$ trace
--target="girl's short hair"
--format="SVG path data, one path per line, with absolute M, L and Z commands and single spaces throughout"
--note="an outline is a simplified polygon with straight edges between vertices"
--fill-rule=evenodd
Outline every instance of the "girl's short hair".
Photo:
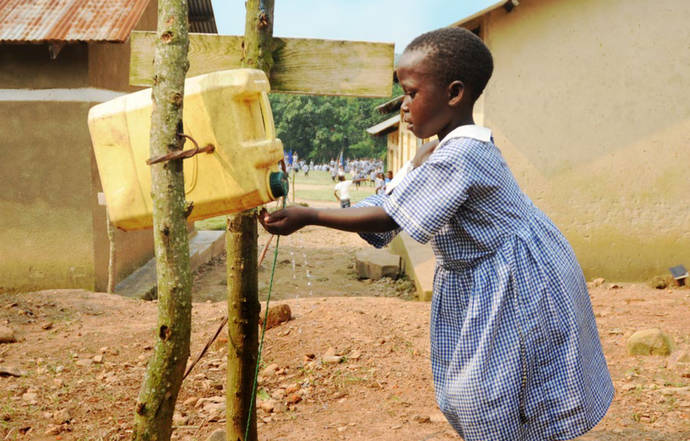
M 460 27 L 447 27 L 425 33 L 417 37 L 406 47 L 405 51 L 411 51 L 420 50 L 427 51 L 428 60 L 437 78 L 445 85 L 457 80 L 462 81 L 471 92 L 475 101 L 481 95 L 493 72 L 493 60 L 490 51 L 481 39 L 471 31 Z

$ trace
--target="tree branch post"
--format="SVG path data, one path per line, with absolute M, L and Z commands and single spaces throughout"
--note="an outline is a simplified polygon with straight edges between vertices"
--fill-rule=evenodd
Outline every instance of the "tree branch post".
M 133 439 L 138 441 L 169 440 L 171 435 L 172 418 L 186 363 L 189 356 L 189 344 L 191 328 L 191 278 L 188 237 L 186 228 L 184 180 L 182 159 L 151 165 L 153 210 L 153 230 L 157 270 L 158 316 L 155 347 L 139 395 L 136 407 Z M 154 75 L 152 93 L 152 115 L 150 139 L 150 153 L 153 158 L 183 148 L 184 140 L 178 134 L 183 132 L 182 118 L 185 76 L 189 65 L 187 57 L 189 43 L 188 32 L 188 6 L 186 0 L 158 0 L 158 27 L 154 63 Z
M 257 244 L 257 223 L 255 210 L 249 210 L 229 218 L 226 231 L 228 291 L 228 348 L 226 402 L 226 440 L 231 441 L 257 441 L 256 411 L 254 407 L 250 408 L 258 348 L 258 322 L 260 307 L 258 295 Z M 274 0 L 246 0 L 246 16 L 242 58 L 242 66 L 262 69 L 268 75 L 273 64 L 272 47 L 273 17 Z M 245 438 L 247 423 L 250 427 Z

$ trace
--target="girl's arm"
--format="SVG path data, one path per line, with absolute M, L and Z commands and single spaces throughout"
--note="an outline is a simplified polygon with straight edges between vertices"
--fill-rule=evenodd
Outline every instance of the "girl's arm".
M 264 209 L 259 214 L 259 220 L 266 230 L 273 234 L 288 235 L 307 225 L 317 225 L 352 232 L 385 232 L 399 228 L 394 220 L 380 207 L 357 207 L 342 209 L 319 209 L 294 206 L 270 214 Z

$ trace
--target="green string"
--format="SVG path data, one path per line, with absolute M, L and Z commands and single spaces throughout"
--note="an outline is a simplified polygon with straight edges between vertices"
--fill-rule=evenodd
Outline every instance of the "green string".
M 248 413 L 244 441 L 248 440 L 252 413 L 258 380 L 258 375 L 261 358 L 266 327 L 268 316 L 269 306 L 277 261 L 280 236 L 278 235 L 276 239 L 273 262 L 267 296 L 265 311 L 257 357 L 255 372 L 250 400 L 250 404 L 248 408 Z M 287 199 L 287 190 L 283 199 L 283 208 L 285 208 Z

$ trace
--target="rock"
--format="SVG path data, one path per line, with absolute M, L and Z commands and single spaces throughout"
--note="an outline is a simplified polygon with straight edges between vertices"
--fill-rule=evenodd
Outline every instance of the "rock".
M 16 338 L 14 332 L 11 328 L 4 326 L 0 326 L 0 343 L 11 343 L 16 342 Z
M 65 408 L 58 411 L 54 413 L 53 418 L 53 422 L 57 424 L 68 423 L 71 421 L 72 417 L 68 409 Z
M 285 390 L 280 388 L 275 390 L 271 393 L 271 397 L 277 400 L 281 400 L 285 398 L 286 394 Z
M 263 400 L 259 403 L 258 404 L 260 408 L 268 413 L 269 413 L 273 412 L 276 406 L 276 402 L 271 399 L 267 399 L 269 400 Z
M 173 416 L 172 424 L 175 426 L 184 426 L 188 424 L 189 419 L 190 418 L 177 412 L 175 412 Z
M 594 278 L 590 283 L 590 287 L 594 287 L 595 288 L 600 286 L 604 284 L 605 283 L 605 279 L 603 278 Z
M 53 328 L 53 322 L 48 321 L 41 324 L 41 328 L 44 330 L 49 330 Z
M 38 397 L 36 393 L 32 392 L 27 392 L 22 395 L 22 399 L 30 404 L 36 404 L 38 401 Z
M 344 358 L 343 356 L 338 356 L 332 355 L 334 356 L 323 356 L 322 359 L 322 363 L 325 364 L 337 364 L 342 362 Z
M 435 423 L 441 423 L 446 422 L 446 419 L 444 415 L 440 412 L 436 412 L 430 415 L 429 414 L 429 418 L 430 422 Z
M 299 383 L 295 383 L 293 384 L 288 386 L 285 390 L 286 394 L 290 394 L 295 393 L 300 390 L 301 386 Z
M 51 424 L 52 425 L 48 425 L 47 430 L 43 433 L 46 435 L 57 435 L 61 433 L 62 431 L 62 427 L 61 425 Z
M 226 434 L 225 430 L 219 429 L 215 431 L 207 438 L 206 437 L 206 441 L 226 441 Z
M 90 367 L 93 362 L 93 360 L 91 359 L 81 359 L 75 362 L 76 365 L 82 367 Z
M 335 348 L 331 347 L 329 347 L 325 353 L 324 352 L 323 357 L 328 357 L 337 355 Z
M 357 274 L 360 279 L 366 279 L 377 280 L 386 277 L 396 278 L 400 275 L 401 263 L 401 257 L 386 250 L 369 249 L 365 249 L 356 253 L 355 258 Z
M 291 313 L 290 307 L 286 304 L 281 304 L 269 308 L 268 312 L 268 316 L 266 322 L 266 329 L 270 329 L 290 320 L 292 318 Z M 263 313 L 260 318 L 260 325 L 264 324 L 263 323 Z
M 654 328 L 637 331 L 627 340 L 627 350 L 630 355 L 667 355 L 671 354 L 673 345 L 671 338 L 658 329 Z
M 361 352 L 357 350 L 356 350 L 352 352 L 351 352 L 348 357 L 349 358 L 353 360 L 357 360 L 361 358 Z
M 184 406 L 189 407 L 194 407 L 199 399 L 198 397 L 189 397 L 191 398 L 187 398 L 183 403 Z
M 0 377 L 19 377 L 24 376 L 27 374 L 26 373 L 18 368 L 11 366 L 0 366 Z
M 664 289 L 668 287 L 669 285 L 669 281 L 667 277 L 661 276 L 655 276 L 649 281 L 649 285 L 653 288 L 658 289 Z
M 103 355 L 97 355 L 92 358 L 92 361 L 97 364 L 101 364 L 102 363 L 104 358 Z
M 294 393 L 287 397 L 287 400 L 286 400 L 288 404 L 296 404 L 302 401 L 302 397 L 298 394 Z
M 266 368 L 265 367 L 261 373 L 261 375 L 265 377 L 269 377 L 275 375 L 279 368 L 280 367 L 276 364 L 274 363 L 270 365 L 269 364 Z
M 428 416 L 419 415 L 415 415 L 412 417 L 412 421 L 413 421 L 420 424 L 424 424 L 429 423 L 431 422 L 431 418 Z

